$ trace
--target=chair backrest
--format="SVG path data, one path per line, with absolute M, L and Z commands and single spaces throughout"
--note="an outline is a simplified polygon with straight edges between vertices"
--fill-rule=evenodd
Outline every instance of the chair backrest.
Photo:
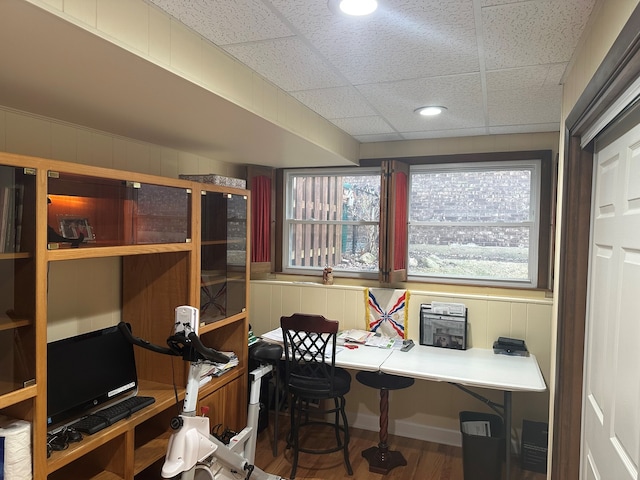
M 339 325 L 339 321 L 329 320 L 320 315 L 302 314 L 297 313 L 287 317 L 281 317 L 281 324 L 284 340 L 286 381 L 291 392 L 295 394 L 312 398 L 320 398 L 332 395 L 334 388 L 335 358 L 336 352 L 336 338 Z

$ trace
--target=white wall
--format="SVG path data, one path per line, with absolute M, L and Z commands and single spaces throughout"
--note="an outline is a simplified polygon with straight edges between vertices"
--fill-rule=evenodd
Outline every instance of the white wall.
M 155 6 L 142 0 L 26 0 L 137 55 L 202 87 L 278 125 L 346 158 L 354 158 L 357 154 L 357 141 L 288 94 L 230 56 L 225 52 Z

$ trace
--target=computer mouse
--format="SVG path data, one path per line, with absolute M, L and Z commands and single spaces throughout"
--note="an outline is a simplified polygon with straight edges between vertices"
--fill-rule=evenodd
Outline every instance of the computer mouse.
M 73 428 L 68 428 L 67 431 L 66 430 L 68 442 L 76 442 L 81 441 L 83 437 L 81 433 L 75 429 Z

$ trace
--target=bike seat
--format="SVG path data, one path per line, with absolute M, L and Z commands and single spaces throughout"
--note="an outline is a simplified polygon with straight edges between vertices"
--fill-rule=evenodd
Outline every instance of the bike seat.
M 263 342 L 256 345 L 250 352 L 251 357 L 259 361 L 269 363 L 273 363 L 282 358 L 283 348 L 280 344 Z

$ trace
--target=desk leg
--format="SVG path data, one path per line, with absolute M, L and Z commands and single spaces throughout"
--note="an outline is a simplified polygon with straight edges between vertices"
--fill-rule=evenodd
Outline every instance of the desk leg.
M 504 414 L 505 428 L 506 458 L 506 480 L 510 480 L 511 456 L 511 438 L 512 416 L 512 391 L 504 391 Z

